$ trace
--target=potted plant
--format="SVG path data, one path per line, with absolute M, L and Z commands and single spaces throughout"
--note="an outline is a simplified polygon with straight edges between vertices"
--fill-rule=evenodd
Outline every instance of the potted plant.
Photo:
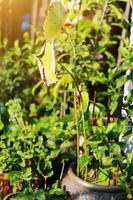
M 31 195 L 31 199 L 36 199 L 37 194 L 39 199 L 52 198 L 65 199 L 66 194 L 58 185 L 61 169 L 59 161 L 61 152 L 64 150 L 64 145 L 68 144 L 68 148 L 71 145 L 69 141 L 70 134 L 68 134 L 68 129 L 63 129 L 63 123 L 59 122 L 55 112 L 52 116 L 46 116 L 38 118 L 34 117 L 31 121 L 27 118 L 28 121 L 25 121 L 26 115 L 24 108 L 22 111 L 21 103 L 20 99 L 9 100 L 9 101 L 6 105 L 8 108 L 9 118 L 9 122 L 7 127 L 3 131 L 3 133 L 0 137 L 1 138 L 0 142 L 1 146 L 0 153 L 0 170 L 2 171 L 1 182 L 1 198 L 10 199 L 8 198 L 17 199 L 21 198 L 27 199 L 33 192 L 33 198 Z M 59 168 L 58 172 L 57 173 L 56 168 Z M 43 198 L 38 196 L 43 196 Z
M 121 117 L 121 112 L 122 108 L 126 109 L 130 116 L 132 115 L 132 99 L 132 90 L 124 105 L 123 100 L 123 89 L 124 85 L 129 78 L 125 73 L 127 69 L 131 67 L 132 59 L 132 50 L 128 47 L 129 43 L 128 38 L 124 38 L 124 40 L 126 47 L 120 47 L 120 51 L 123 58 L 120 67 L 117 66 L 117 61 L 116 57 L 117 52 L 116 48 L 118 44 L 118 35 L 113 32 L 114 26 L 124 26 L 129 24 L 125 22 L 122 16 L 123 11 L 119 7 L 119 2 L 106 0 L 100 2 L 88 1 L 76 2 L 74 5 L 71 1 L 72 10 L 71 11 L 70 18 L 63 30 L 62 37 L 57 40 L 57 57 L 58 69 L 57 74 L 60 79 L 58 84 L 55 87 L 57 93 L 57 88 L 62 87 L 62 83 L 65 79 L 65 87 L 75 94 L 73 103 L 74 107 L 73 112 L 75 125 L 77 134 L 76 137 L 77 145 L 72 147 L 77 151 L 76 162 L 76 174 L 85 180 L 85 182 L 73 174 L 72 168 L 69 168 L 67 176 L 63 179 L 62 184 L 71 195 L 72 199 L 110 199 L 108 200 L 115 199 L 124 200 L 127 196 L 124 191 L 125 189 L 129 193 L 128 197 L 131 198 L 132 176 L 132 152 L 127 155 L 124 151 L 124 137 L 128 137 L 128 135 L 132 134 L 132 130 L 129 127 L 130 120 Z M 45 59 L 41 58 L 42 54 L 39 55 L 41 62 L 40 67 L 42 76 L 42 65 L 47 63 L 42 61 L 47 59 L 43 50 Z M 49 39 L 45 31 L 45 35 L 46 43 Z M 54 84 L 57 80 L 51 76 L 49 77 L 53 80 Z M 45 29 L 48 30 L 45 22 Z M 44 65 L 44 71 L 47 70 Z M 110 25 L 112 22 L 113 28 Z M 67 156 L 66 152 L 65 159 Z

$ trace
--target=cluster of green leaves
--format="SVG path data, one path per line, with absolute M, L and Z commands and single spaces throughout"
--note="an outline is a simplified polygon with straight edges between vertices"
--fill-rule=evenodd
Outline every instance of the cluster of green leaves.
M 90 178 L 94 179 L 95 176 L 97 178 L 93 181 L 95 181 L 99 183 L 100 184 L 104 184 L 108 185 L 108 184 L 112 185 L 116 184 L 118 185 L 121 180 L 122 173 L 124 169 L 124 164 L 126 157 L 124 153 L 122 151 L 122 141 L 120 143 L 119 138 L 121 133 L 125 133 L 127 129 L 128 125 L 128 124 L 127 120 L 119 121 L 119 120 L 116 122 L 108 123 L 108 125 L 105 125 L 99 121 L 97 125 L 96 126 L 92 126 L 93 134 L 94 135 L 90 136 L 86 142 L 88 146 L 89 144 L 90 150 L 89 160 L 88 164 L 91 171 L 92 167 L 95 172 L 91 178 L 90 174 Z M 83 156 L 80 164 L 83 165 L 84 160 Z M 89 177 L 89 172 L 88 175 Z
M 59 46 L 58 56 L 59 64 L 58 69 L 63 69 L 64 74 L 58 75 L 62 77 L 61 78 L 58 83 L 58 85 L 69 85 L 73 84 L 73 80 L 71 76 L 66 72 L 64 72 L 64 68 L 70 71 L 74 76 L 82 90 L 86 90 L 90 95 L 92 101 L 93 99 L 95 89 L 97 92 L 97 102 L 109 102 L 108 107 L 108 111 L 106 108 L 106 112 L 109 112 L 111 116 L 122 106 L 118 103 L 122 100 L 123 86 L 127 79 L 126 75 L 124 73 L 130 66 L 129 64 L 121 69 L 116 69 L 116 61 L 118 52 L 116 48 L 119 44 L 119 36 L 112 32 L 117 28 L 120 32 L 120 27 L 123 27 L 124 18 L 123 17 L 123 10 L 121 9 L 118 1 L 108 1 L 107 7 L 105 7 L 104 1 L 98 2 L 100 1 L 82 1 L 82 4 L 74 5 L 69 17 L 70 20 L 64 29 L 65 29 L 64 33 L 58 42 L 57 47 Z M 76 9 L 76 6 L 80 6 L 80 9 Z M 113 47 L 115 50 L 114 52 Z
M 0 45 L 0 66 L 1 70 L 0 79 L 1 90 L 0 95 L 0 103 L 3 104 L 11 98 L 22 98 L 25 102 L 25 104 L 30 102 L 33 97 L 30 88 L 34 86 L 35 82 L 36 84 L 39 79 L 39 76 L 37 72 L 38 70 L 37 66 L 36 61 L 33 55 L 37 50 L 35 41 L 31 41 L 29 37 L 28 33 L 25 33 L 23 39 L 23 43 L 24 44 L 20 45 L 18 40 L 14 41 L 14 46 L 9 48 L 8 45 L 8 41 L 6 38 Z
M 52 116 L 46 116 L 32 119 L 30 122 L 24 120 L 24 111 L 21 106 L 21 99 L 8 100 L 10 101 L 5 105 L 8 107 L 9 119 L 8 126 L 5 127 L 3 133 L 0 137 L 0 170 L 5 173 L 5 174 L 13 187 L 14 191 L 24 188 L 27 182 L 34 188 L 42 188 L 47 187 L 47 179 L 56 173 L 53 168 L 53 164 L 57 165 L 58 168 L 58 163 L 59 161 L 61 166 L 61 157 L 65 148 L 71 148 L 71 139 L 75 133 L 73 131 L 73 123 L 71 122 L 60 120 L 56 114 Z M 58 177 L 55 176 L 55 181 L 58 179 L 61 172 L 61 167 L 58 172 Z
M 62 200 L 66 199 L 66 193 L 62 190 L 64 189 L 59 189 L 57 186 L 57 184 L 53 184 L 52 188 L 48 188 L 44 190 L 43 189 L 37 190 L 33 190 L 33 189 L 29 187 L 24 189 L 23 191 L 19 192 L 12 197 L 11 199 L 14 200 L 34 200 L 32 199 L 37 200 L 51 200 L 49 199 L 58 200 Z
M 72 137 L 73 139 L 75 132 L 73 128 L 74 124 L 72 121 L 72 112 L 65 116 L 64 115 L 66 109 L 68 108 L 66 100 L 64 102 L 64 93 L 67 91 L 62 91 L 57 100 L 54 87 L 47 88 L 40 80 L 37 63 L 34 55 L 38 53 L 39 49 L 38 47 L 42 40 L 40 36 L 34 41 L 31 41 L 27 33 L 24 36 L 23 44 L 19 44 L 19 41 L 15 41 L 14 46 L 10 48 L 8 48 L 7 40 L 4 40 L 0 47 L 1 54 L 0 57 L 0 64 L 2 72 L 0 76 L 1 89 L 0 96 L 0 142 L 1 146 L 0 151 L 0 170 L 7 176 L 14 191 L 27 187 L 26 183 L 30 184 L 32 188 L 40 188 L 47 187 L 47 178 L 48 180 L 48 187 L 59 178 L 61 172 L 61 168 L 63 164 L 61 161 L 63 157 L 67 162 L 69 158 L 75 157 L 71 152 Z M 50 198 L 59 197 L 57 199 L 61 198 L 58 191 L 50 194 L 51 188 L 48 193 L 49 193 Z M 70 154 L 63 156 L 64 152 L 70 150 Z M 7 101 L 12 98 L 13 100 Z M 58 171 L 56 171 L 58 167 Z
M 124 47 L 118 49 L 120 40 L 122 39 L 120 35 L 122 29 L 129 29 L 129 23 L 124 19 L 123 14 L 124 10 L 120 9 L 122 4 L 123 9 L 125 5 L 124 1 L 102 1 L 82 0 L 82 2 L 71 3 L 71 7 L 68 22 L 67 22 L 61 37 L 56 42 L 58 53 L 57 57 L 58 69 L 57 73 L 59 80 L 55 87 L 56 98 L 60 88 L 65 88 L 71 94 L 76 88 L 77 92 L 76 103 L 77 104 L 78 120 L 77 125 L 81 135 L 86 137 L 83 145 L 84 150 L 82 157 L 80 154 L 79 162 L 80 168 L 84 171 L 87 165 L 90 172 L 92 168 L 95 172 L 93 178 L 99 182 L 104 182 L 104 184 L 119 184 L 123 182 L 126 187 L 131 186 L 132 179 L 131 176 L 132 156 L 123 152 L 123 146 L 125 141 L 121 142 L 119 139 L 122 134 L 132 135 L 131 129 L 127 134 L 128 126 L 129 126 L 128 121 L 120 117 L 122 108 L 126 109 L 129 117 L 132 118 L 132 90 L 125 104 L 123 104 L 123 87 L 127 80 L 133 78 L 126 75 L 126 70 L 132 66 L 132 59 L 133 54 L 129 46 L 129 38 L 124 38 Z M 122 58 L 121 66 L 117 68 L 117 59 L 118 51 L 120 51 Z M 73 97 L 72 95 L 69 100 L 72 101 Z M 128 161 L 130 156 L 130 165 Z M 84 118 L 83 115 L 82 110 L 84 113 Z

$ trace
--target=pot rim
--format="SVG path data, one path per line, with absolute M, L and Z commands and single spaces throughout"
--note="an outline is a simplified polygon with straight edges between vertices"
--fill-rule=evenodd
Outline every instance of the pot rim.
M 83 180 L 74 174 L 73 169 L 71 168 L 69 168 L 67 172 L 67 174 L 70 178 L 71 179 L 70 182 L 73 178 L 73 180 L 84 187 L 85 187 L 86 190 L 89 190 L 101 192 L 110 192 L 108 193 L 117 192 L 123 192 L 125 191 L 120 188 L 121 187 L 115 186 L 106 186 L 93 184 Z M 65 184 L 64 185 L 65 187 Z
M 10 192 L 12 193 L 10 193 L 3 198 L 3 200 L 7 200 L 11 197 L 15 195 L 17 193 Z

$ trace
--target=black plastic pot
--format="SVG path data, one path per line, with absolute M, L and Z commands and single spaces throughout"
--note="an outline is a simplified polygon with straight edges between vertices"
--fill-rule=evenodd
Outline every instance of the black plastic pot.
M 78 177 L 73 173 L 72 169 L 69 169 L 66 176 L 63 178 L 62 183 L 62 187 L 64 187 L 70 194 L 72 200 L 126 200 L 126 193 L 119 188 L 120 187 L 114 186 L 102 186 L 91 184 L 85 181 L 84 181 Z

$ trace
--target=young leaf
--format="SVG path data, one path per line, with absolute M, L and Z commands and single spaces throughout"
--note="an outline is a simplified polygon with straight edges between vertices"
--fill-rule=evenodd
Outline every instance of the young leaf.
M 110 151 L 114 154 L 113 155 L 117 156 L 121 155 L 121 149 L 119 145 L 120 144 L 115 143 L 111 145 L 113 146 L 110 147 Z
M 81 93 L 82 102 L 84 114 L 86 112 L 88 107 L 89 101 L 89 97 L 88 93 L 84 91 L 84 92 Z
M 92 158 L 91 156 L 82 155 L 84 156 L 80 157 L 79 161 L 80 169 L 83 169 L 85 167 L 91 162 Z
M 119 50 L 121 54 L 124 58 L 128 56 L 129 56 L 129 50 L 128 49 L 124 47 L 120 47 Z
M 118 101 L 112 101 L 109 106 L 110 110 L 110 114 L 113 115 L 115 111 L 116 110 L 118 105 Z
M 116 127 L 117 123 L 115 122 L 111 122 L 113 123 L 109 123 L 107 126 L 106 133 L 107 135 L 111 130 L 112 132 L 112 128 L 113 129 Z
M 122 11 L 121 13 L 120 9 L 117 8 L 119 7 L 117 7 L 112 4 L 110 6 L 114 14 L 118 19 L 122 19 Z
M 107 167 L 108 166 L 112 165 L 113 157 L 107 156 L 108 157 L 103 156 L 102 159 L 102 164 Z
M 119 79 L 115 81 L 116 85 L 116 88 L 118 88 L 122 87 L 125 83 L 127 79 L 127 75 L 123 75 L 122 77 L 118 78 Z

